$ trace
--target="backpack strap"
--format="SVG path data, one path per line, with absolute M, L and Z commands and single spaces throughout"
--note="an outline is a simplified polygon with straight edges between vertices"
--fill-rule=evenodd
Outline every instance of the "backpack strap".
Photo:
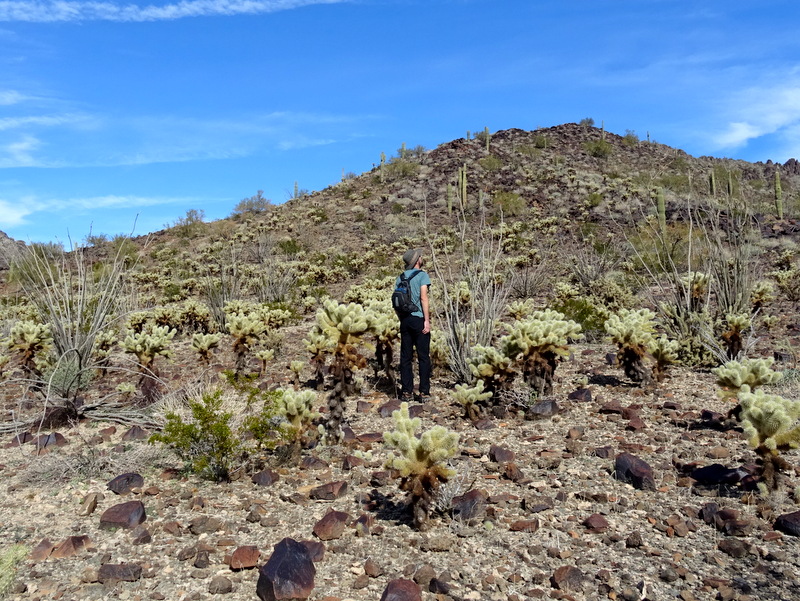
M 415 270 L 411 275 L 407 277 L 405 276 L 405 272 L 401 273 L 400 278 L 402 281 L 409 282 L 420 273 L 421 273 L 422 270 Z

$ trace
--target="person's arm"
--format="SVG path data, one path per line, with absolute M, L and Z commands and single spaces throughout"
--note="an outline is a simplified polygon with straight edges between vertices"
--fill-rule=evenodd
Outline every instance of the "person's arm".
M 428 290 L 428 285 L 422 285 L 420 288 L 420 301 L 422 306 L 422 310 L 424 318 L 424 324 L 422 332 L 423 334 L 427 334 L 431 331 L 430 322 L 429 305 Z

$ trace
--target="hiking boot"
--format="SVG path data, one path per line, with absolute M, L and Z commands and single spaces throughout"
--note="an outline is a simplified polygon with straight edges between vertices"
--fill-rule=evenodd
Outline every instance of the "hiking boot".
M 417 398 L 419 402 L 424 404 L 429 402 L 433 399 L 432 398 L 430 394 L 419 394 Z
M 403 402 L 409 403 L 413 402 L 414 398 L 413 394 L 411 393 L 402 393 L 399 398 L 400 401 Z

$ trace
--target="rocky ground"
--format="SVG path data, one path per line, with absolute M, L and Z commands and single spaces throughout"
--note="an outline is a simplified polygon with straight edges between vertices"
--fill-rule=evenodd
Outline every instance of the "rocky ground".
M 790 473 L 788 487 L 766 499 L 744 492 L 757 457 L 723 417 L 732 404 L 717 397 L 712 374 L 677 368 L 653 391 L 628 385 L 619 369 L 606 365 L 607 346 L 581 345 L 560 369 L 553 401 L 526 415 L 492 418 L 476 427 L 450 401 L 446 382 L 440 378 L 431 403 L 416 408 L 426 429 L 437 423 L 459 432 L 461 455 L 451 463 L 457 474 L 441 491 L 439 514 L 422 533 L 411 528 L 403 503 L 405 495 L 382 465 L 389 453 L 380 441 L 380 433 L 391 428 L 392 399 L 368 386 L 347 408 L 351 432 L 345 445 L 305 451 L 299 467 L 273 467 L 257 485 L 248 476 L 224 485 L 179 476 L 178 462 L 160 447 L 148 445 L 126 426 L 87 421 L 41 441 L 0 448 L 0 548 L 19 542 L 33 551 L 18 567 L 10 598 L 81 600 L 99 599 L 142 600 L 255 599 L 259 569 L 284 537 L 311 542 L 317 575 L 309 599 L 378 600 L 392 579 L 414 579 L 425 599 L 518 600 L 544 598 L 581 599 L 800 599 L 800 537 L 775 530 L 776 518 L 799 510 L 790 495 L 798 476 Z M 626 482 L 615 479 L 615 460 L 624 452 L 647 463 Z M 108 488 L 109 480 L 126 472 L 138 472 L 143 480 L 126 479 L 131 491 L 118 494 Z M 355 458 L 355 451 L 373 449 L 371 460 Z M 797 451 L 786 455 L 792 465 L 800 463 Z M 590 378 L 585 390 L 577 390 L 577 380 Z

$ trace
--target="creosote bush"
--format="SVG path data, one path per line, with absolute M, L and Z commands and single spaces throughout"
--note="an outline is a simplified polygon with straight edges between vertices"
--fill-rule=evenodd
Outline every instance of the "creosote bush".
M 447 467 L 445 462 L 458 454 L 458 434 L 447 431 L 443 426 L 436 426 L 417 437 L 416 433 L 421 423 L 419 418 L 410 418 L 407 403 L 402 403 L 400 409 L 392 414 L 395 427 L 394 431 L 384 433 L 384 442 L 399 452 L 387 460 L 387 466 L 397 470 L 401 477 L 401 489 L 409 492 L 415 528 L 424 528 L 432 510 L 435 492 L 439 486 L 455 473 Z

